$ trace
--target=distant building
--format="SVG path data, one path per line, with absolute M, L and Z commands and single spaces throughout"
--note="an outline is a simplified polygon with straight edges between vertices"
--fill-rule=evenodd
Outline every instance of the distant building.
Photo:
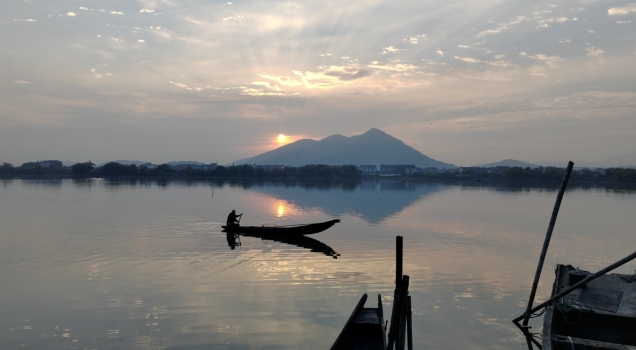
M 380 164 L 380 176 L 395 176 L 410 175 L 416 172 L 416 165 L 388 164 Z
M 422 169 L 421 173 L 428 175 L 435 175 L 440 173 L 439 169 L 435 167 L 427 167 Z
M 489 168 L 481 167 L 461 167 L 460 169 L 460 173 L 464 173 L 481 174 L 485 174 L 489 172 Z
M 356 168 L 361 171 L 363 175 L 373 175 L 375 174 L 377 170 L 377 166 L 375 165 L 361 165 Z
M 257 169 L 262 169 L 266 171 L 280 170 L 284 169 L 285 166 L 283 165 L 255 165 L 254 168 Z
M 209 165 L 208 164 L 192 163 L 180 163 L 178 164 L 170 165 L 172 169 L 179 171 L 183 171 L 189 168 L 193 170 L 211 170 L 216 169 L 216 163 L 213 163 Z
M 488 173 L 492 174 L 503 175 L 507 169 L 508 170 L 511 167 L 509 166 L 495 166 L 497 167 L 492 167 L 488 169 Z
M 539 166 L 539 171 L 540 169 L 541 173 L 545 173 L 547 171 L 552 171 L 556 170 L 556 167 L 554 166 L 546 166 L 548 167 Z

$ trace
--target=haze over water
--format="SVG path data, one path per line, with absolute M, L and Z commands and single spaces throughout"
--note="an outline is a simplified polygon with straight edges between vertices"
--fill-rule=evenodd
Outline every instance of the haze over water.
M 178 349 L 324 349 L 330 347 L 362 294 L 369 293 L 368 307 L 382 294 L 385 316 L 390 314 L 395 268 L 395 235 L 404 236 L 404 273 L 411 277 L 415 348 L 442 349 L 526 349 L 525 340 L 509 320 L 523 313 L 559 184 L 528 185 L 421 182 L 393 180 L 350 182 L 206 182 L 85 179 L 81 180 L 2 180 L 0 191 L 0 348 L 63 349 L 75 348 Z M 536 299 L 543 302 L 549 295 L 555 263 L 568 263 L 594 272 L 635 251 L 636 193 L 632 190 L 592 188 L 570 184 L 562 204 Z M 243 214 L 242 224 L 291 224 L 317 222 L 338 218 L 342 221 L 327 231 L 310 236 L 337 252 L 338 256 L 289 244 L 240 236 L 241 245 L 232 250 L 221 227 L 232 208 Z M 616 270 L 623 273 L 634 273 L 634 261 Z M 542 319 L 533 320 L 534 330 L 539 331 Z

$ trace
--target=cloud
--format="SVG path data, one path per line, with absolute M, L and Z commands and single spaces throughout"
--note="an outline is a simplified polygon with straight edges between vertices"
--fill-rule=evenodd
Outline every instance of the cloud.
M 559 18 L 550 18 L 538 21 L 540 27 L 545 28 L 549 27 L 550 25 L 550 23 L 564 23 L 568 21 L 569 21 L 569 19 L 565 17 L 561 17 Z M 579 20 L 576 18 L 574 18 L 573 21 L 575 20 Z
M 485 61 L 477 59 L 470 57 L 465 57 L 455 56 L 454 58 L 461 61 L 468 63 L 482 63 L 493 66 L 502 67 L 507 67 L 511 65 L 510 62 L 502 61 L 503 60 L 495 61 Z
M 342 81 L 351 81 L 363 78 L 372 75 L 372 73 L 370 70 L 356 69 L 345 69 L 341 70 L 334 70 L 323 73 L 328 76 L 338 77 L 337 78 Z
M 418 68 L 419 67 L 409 64 L 403 64 L 399 63 L 389 64 L 379 64 L 379 62 L 375 61 L 367 67 L 377 69 L 390 71 L 403 72 L 410 71 Z
M 104 76 L 103 75 L 97 72 L 96 69 L 97 68 L 92 68 L 91 70 L 90 68 L 90 73 L 92 73 L 95 79 L 96 77 L 96 79 L 100 79 Z
M 441 56 L 445 55 L 444 54 L 443 51 L 439 50 L 436 50 L 436 53 Z
M 193 90 L 193 89 L 185 84 L 177 82 L 169 81 L 169 83 L 181 88 L 183 88 L 187 90 Z
M 227 17 L 223 17 L 222 19 L 224 22 L 231 21 L 236 21 L 241 22 L 245 21 L 245 18 L 242 16 L 231 16 Z
M 22 19 L 24 20 L 13 19 L 13 21 L 20 22 L 36 22 L 36 20 L 32 19 Z
M 118 15 L 124 15 L 124 13 L 120 11 L 112 11 L 109 13 L 113 14 Z
M 632 23 L 631 20 L 626 20 L 628 21 L 616 21 L 617 24 L 628 24 Z
M 401 49 L 399 49 L 392 46 L 388 46 L 388 47 L 383 48 L 383 52 L 381 53 L 385 54 L 389 52 L 399 52 L 403 50 Z
M 31 82 L 30 81 L 20 80 L 14 80 L 13 82 L 16 84 L 31 84 Z
M 593 46 L 589 46 L 591 47 L 586 48 L 588 57 L 589 56 L 592 56 L 600 58 L 602 58 L 605 53 L 606 52 L 602 50 L 604 49 L 598 49 Z
M 408 40 L 408 43 L 413 44 L 418 44 L 418 43 L 426 40 L 426 34 L 422 34 L 420 35 L 410 36 Z M 406 38 L 404 41 L 407 42 Z
M 89 9 L 85 7 L 79 7 L 79 10 L 88 11 Z
M 636 3 L 632 3 L 634 4 L 630 4 L 625 7 L 620 7 L 612 8 L 608 9 L 608 15 L 612 16 L 615 15 L 625 15 L 631 13 L 635 13 L 636 11 Z
M 151 9 L 147 9 L 146 8 L 142 9 L 138 12 L 143 13 L 154 13 L 155 11 Z
M 73 12 L 68 12 L 66 15 L 70 17 L 74 17 L 77 15 Z
M 259 77 L 275 81 L 282 85 L 292 87 L 298 87 L 303 85 L 302 82 L 296 80 L 292 78 L 290 78 L 286 76 L 276 76 L 265 74 L 257 74 Z
M 524 57 L 531 58 L 536 60 L 545 62 L 550 68 L 555 68 L 557 67 L 559 62 L 564 61 L 564 59 L 556 55 L 554 56 L 549 56 L 542 54 L 530 55 L 525 52 L 521 52 L 519 55 Z
M 140 39 L 136 41 L 140 43 L 145 43 L 145 40 L 141 39 Z
M 528 20 L 528 18 L 524 16 L 518 16 L 517 18 L 507 23 L 502 24 L 500 25 L 496 28 L 482 31 L 477 34 L 476 37 L 482 37 L 486 35 L 495 34 L 499 33 L 506 30 L 510 29 L 517 24 L 518 24 L 524 21 Z

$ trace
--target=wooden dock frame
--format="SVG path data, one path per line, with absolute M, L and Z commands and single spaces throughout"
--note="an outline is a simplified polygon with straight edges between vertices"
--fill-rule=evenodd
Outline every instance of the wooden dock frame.
M 409 275 L 402 275 L 403 265 L 403 240 L 402 236 L 396 236 L 396 287 L 394 293 L 394 300 L 391 317 L 391 322 L 387 347 L 386 336 L 386 327 L 383 316 L 381 297 L 378 294 L 378 308 L 363 308 L 367 298 L 367 294 L 363 295 L 330 350 L 353 350 L 357 349 L 372 350 L 404 350 L 407 343 L 409 350 L 413 349 L 412 333 L 411 298 L 408 294 L 409 280 Z

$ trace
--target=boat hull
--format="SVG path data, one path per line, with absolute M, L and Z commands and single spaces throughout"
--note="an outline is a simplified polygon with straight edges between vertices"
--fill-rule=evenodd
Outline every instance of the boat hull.
M 299 236 L 318 233 L 323 231 L 331 227 L 336 223 L 340 222 L 339 218 L 326 222 L 303 225 L 291 226 L 246 226 L 232 225 L 222 226 L 225 230 L 227 232 L 237 233 L 249 235 L 264 236 L 276 236 L 295 235 Z
M 636 332 L 633 327 L 636 323 L 636 275 L 606 274 L 590 282 L 583 288 L 578 288 L 547 307 L 544 317 L 543 336 L 543 350 L 580 349 L 633 349 L 636 345 Z M 578 275 L 587 276 L 589 272 L 576 269 L 568 265 L 557 265 L 555 281 L 552 292 L 553 296 L 581 279 Z

